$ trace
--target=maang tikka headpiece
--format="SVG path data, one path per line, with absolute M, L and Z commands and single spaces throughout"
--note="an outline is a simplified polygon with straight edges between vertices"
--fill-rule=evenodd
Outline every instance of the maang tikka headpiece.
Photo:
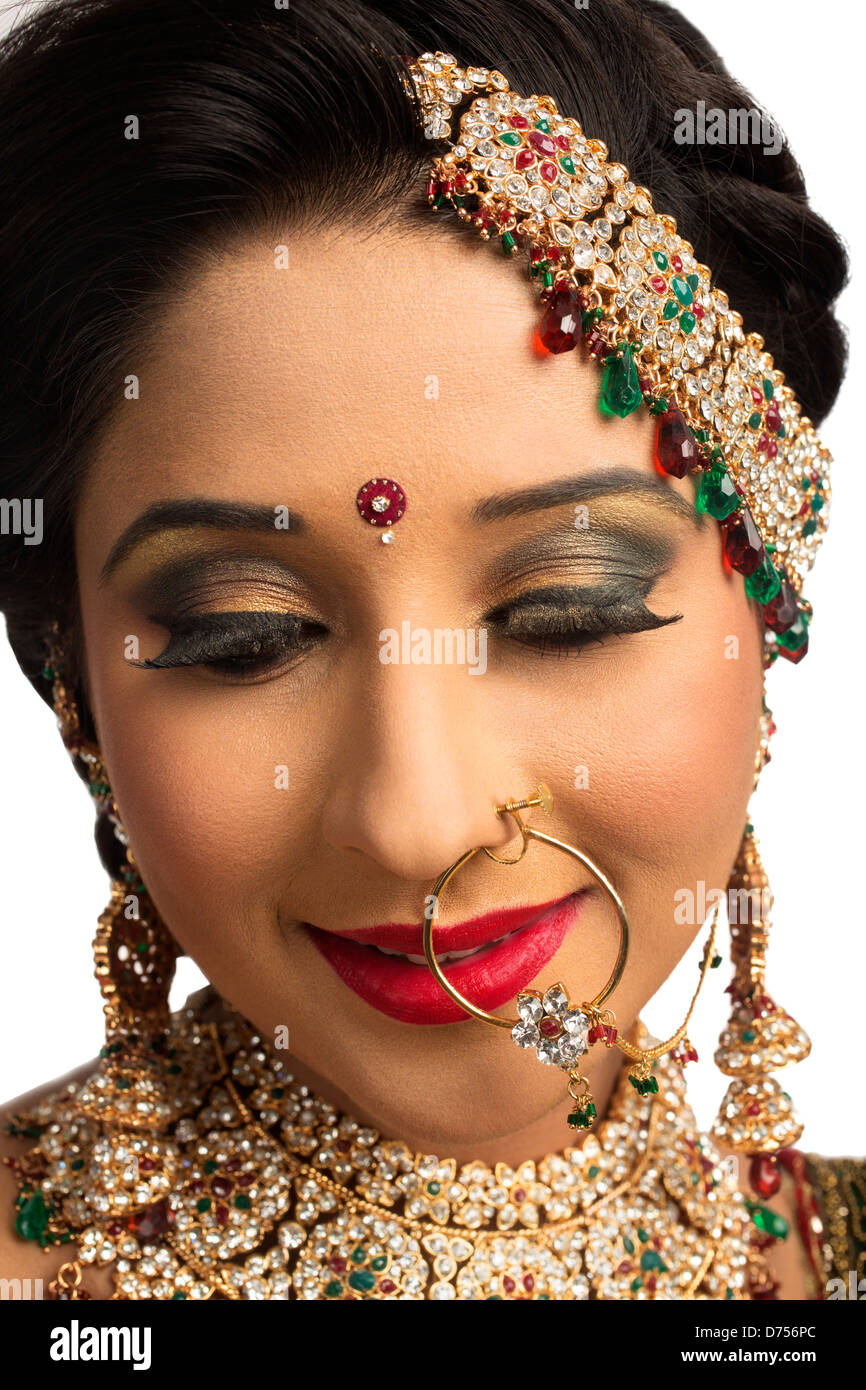
M 497 235 L 507 256 L 528 250 L 528 271 L 546 306 L 539 337 L 551 353 L 569 351 L 583 341 L 590 356 L 605 364 L 599 407 L 606 414 L 625 417 L 645 402 L 658 418 L 657 463 L 661 472 L 678 477 L 697 475 L 696 508 L 722 523 L 726 563 L 744 576 L 747 593 L 762 607 L 767 634 L 766 665 L 781 655 L 797 663 L 807 651 L 811 608 L 800 592 L 828 524 L 830 458 L 757 333 L 744 334 L 741 318 L 678 232 L 674 218 L 655 212 L 649 192 L 632 181 L 624 164 L 608 161 L 605 143 L 585 136 L 577 120 L 561 116 L 552 97 L 517 94 L 500 71 L 460 66 L 451 54 L 427 52 L 408 62 L 407 93 L 418 100 L 425 136 L 451 147 L 433 161 L 426 187 L 433 208 L 449 204 L 486 239 Z M 471 96 L 460 118 L 458 139 L 452 139 L 452 121 Z

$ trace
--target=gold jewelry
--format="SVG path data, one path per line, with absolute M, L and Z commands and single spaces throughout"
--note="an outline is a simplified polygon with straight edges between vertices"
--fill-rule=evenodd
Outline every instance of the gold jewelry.
M 624 970 L 629 944 L 629 921 L 622 901 L 606 875 L 583 851 L 523 823 L 520 810 L 539 806 L 549 815 L 554 801 L 547 785 L 540 782 L 536 794 L 522 800 L 509 800 L 493 807 L 497 814 L 512 816 L 517 822 L 524 845 L 516 859 L 502 858 L 481 845 L 467 851 L 440 875 L 424 907 L 423 949 L 433 975 L 448 995 L 466 1012 L 485 1023 L 510 1030 L 513 1041 L 521 1048 L 535 1047 L 538 1059 L 568 1072 L 568 1094 L 575 1103 L 567 1116 L 571 1128 L 588 1128 L 597 1114 L 588 1080 L 580 1073 L 580 1060 L 593 1042 L 600 1040 L 611 1047 L 617 1039 L 614 1013 L 602 1006 L 618 984 Z M 433 929 L 442 893 L 458 870 L 482 850 L 497 863 L 515 864 L 524 856 L 530 839 L 540 841 L 578 860 L 596 880 L 616 908 L 620 929 L 619 951 L 608 981 L 593 999 L 575 1007 L 561 981 L 542 991 L 527 988 L 517 996 L 518 1018 L 503 1018 L 474 1005 L 453 986 L 441 969 L 433 944 Z
M 101 1103 L 110 1057 L 102 1057 L 92 1075 L 45 1098 L 31 1113 L 14 1116 L 17 1133 L 34 1135 L 33 1148 L 7 1162 L 19 1184 L 17 1232 L 48 1250 L 63 1243 L 68 1255 L 56 1297 L 86 1298 L 89 1267 L 111 1268 L 117 1300 L 420 1300 L 749 1299 L 769 1286 L 763 1235 L 737 1188 L 735 1175 L 698 1128 L 688 1105 L 681 1069 L 667 1058 L 659 1062 L 659 1094 L 640 1096 L 619 1077 L 607 1115 L 581 1145 L 517 1165 L 464 1163 L 416 1152 L 337 1109 L 291 1075 L 291 1063 L 235 1011 L 225 1004 L 212 1022 L 219 997 L 208 987 L 172 1016 L 163 1051 L 155 1057 L 162 1114 L 149 1125 L 133 1106 L 125 1120 Z M 633 1041 L 645 1037 L 638 1022 Z
M 733 1150 L 748 1154 L 768 1155 L 794 1144 L 804 1129 L 794 1112 L 790 1096 L 768 1072 L 805 1059 L 812 1048 L 807 1034 L 786 1011 L 780 1008 L 766 991 L 765 975 L 772 897 L 751 822 L 746 827 L 728 889 L 731 922 L 731 954 L 735 973 L 727 991 L 732 997 L 732 1014 L 720 1037 L 714 1061 L 724 1074 L 733 1078 L 725 1094 L 712 1132 Z M 771 1182 L 769 1166 L 756 1164 L 753 1171 L 763 1173 L 765 1186 Z M 758 1188 L 762 1196 L 773 1195 Z
M 168 998 L 177 956 L 182 954 L 149 896 L 141 876 L 117 807 L 99 746 L 84 737 L 74 690 L 65 678 L 66 659 L 59 628 L 55 622 L 49 640 L 49 658 L 43 674 L 52 681 L 53 705 L 63 740 L 79 772 L 86 781 L 97 808 L 97 840 L 102 860 L 112 879 L 110 902 L 99 918 L 93 944 L 95 972 L 103 996 L 108 1036 L 136 1030 L 149 1039 L 163 1032 L 168 1022 Z
M 766 662 L 782 657 L 797 663 L 807 651 L 811 606 L 800 594 L 828 524 L 831 458 L 757 333 L 743 333 L 742 319 L 678 231 L 674 217 L 654 211 L 650 191 L 633 183 L 625 165 L 610 160 L 603 140 L 587 138 L 577 120 L 561 114 L 552 96 L 517 93 L 499 70 L 461 65 L 453 55 L 437 51 L 405 59 L 404 87 L 426 138 L 441 145 L 429 168 L 425 189 L 431 209 L 448 205 L 485 240 L 497 237 L 507 257 L 528 251 L 524 264 L 546 308 L 537 339 L 552 354 L 580 347 L 605 366 L 599 405 L 604 414 L 625 417 L 645 403 L 658 419 L 656 458 L 660 471 L 678 477 L 695 476 L 695 508 L 721 523 L 726 561 L 743 576 L 747 593 L 761 608 L 767 634 Z

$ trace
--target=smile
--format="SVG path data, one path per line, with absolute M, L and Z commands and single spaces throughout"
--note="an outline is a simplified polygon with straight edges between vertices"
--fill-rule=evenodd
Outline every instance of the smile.
M 513 1000 L 520 990 L 529 986 L 557 952 L 580 913 L 584 898 L 594 890 L 590 886 L 551 902 L 489 913 L 465 922 L 434 928 L 434 942 L 438 959 L 449 982 L 474 1003 L 490 1012 Z M 391 924 L 354 931 L 326 931 L 304 922 L 302 927 L 342 982 L 375 1010 L 404 1023 L 434 1025 L 465 1021 L 469 1016 L 443 990 L 430 971 L 422 949 L 421 924 Z

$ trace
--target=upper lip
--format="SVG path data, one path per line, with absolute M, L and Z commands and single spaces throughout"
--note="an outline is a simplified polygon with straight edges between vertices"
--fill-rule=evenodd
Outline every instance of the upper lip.
M 505 909 L 498 909 L 458 923 L 442 924 L 434 917 L 434 944 L 437 954 L 477 948 L 530 924 L 574 894 L 568 894 L 544 903 Z M 379 947 L 407 954 L 423 954 L 423 929 L 421 923 L 398 923 L 394 922 L 361 929 L 327 929 L 329 934 L 357 941 L 359 944 Z

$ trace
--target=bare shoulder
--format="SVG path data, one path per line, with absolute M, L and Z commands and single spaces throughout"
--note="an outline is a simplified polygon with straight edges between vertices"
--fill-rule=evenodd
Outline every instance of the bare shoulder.
M 46 1098 L 62 1090 L 70 1083 L 79 1082 L 95 1070 L 97 1063 L 95 1059 L 55 1079 L 14 1098 L 0 1106 L 0 1280 L 42 1280 L 43 1294 L 47 1294 L 47 1286 L 71 1252 L 65 1247 L 56 1247 L 44 1253 L 35 1241 L 22 1239 L 16 1229 L 16 1200 L 19 1188 L 16 1174 L 5 1159 L 15 1159 L 32 1147 L 34 1137 L 9 1131 L 15 1125 L 15 1117 L 25 1115 L 35 1109 Z M 112 1289 L 108 1270 L 89 1269 L 86 1276 L 87 1287 L 95 1298 L 110 1298 Z

